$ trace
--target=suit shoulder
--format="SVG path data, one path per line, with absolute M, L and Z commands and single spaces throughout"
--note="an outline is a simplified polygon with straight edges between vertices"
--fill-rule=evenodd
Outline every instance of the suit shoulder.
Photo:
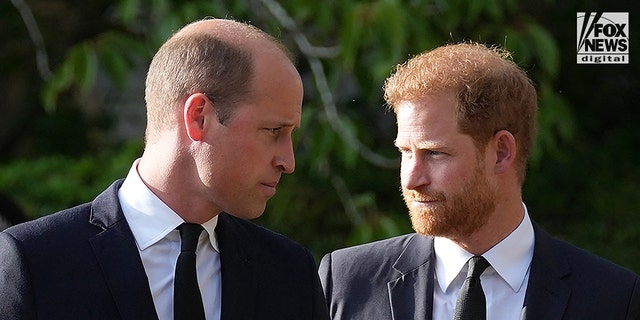
M 29 221 L 13 226 L 3 231 L 9 234 L 17 240 L 22 242 L 25 241 L 35 241 L 39 240 L 46 241 L 50 241 L 56 238 L 55 234 L 63 234 L 68 235 L 77 232 L 77 227 L 78 223 L 82 223 L 87 224 L 89 220 L 89 216 L 91 211 L 91 207 L 90 203 L 87 203 L 70 208 Z
M 613 277 L 615 276 L 629 279 L 639 277 L 634 272 L 613 262 L 565 241 L 559 239 L 555 239 L 557 247 L 563 252 L 565 257 L 572 262 L 572 269 L 575 271 L 589 272 L 598 277 Z M 583 266 L 589 266 L 586 268 Z
M 367 243 L 352 246 L 335 250 L 332 254 L 349 254 L 347 255 L 355 254 L 377 252 L 384 254 L 381 250 L 390 250 L 403 248 L 417 237 L 423 237 L 415 233 L 410 233 L 386 239 L 379 240 Z
M 390 319 L 389 298 L 387 289 L 390 282 L 399 279 L 403 279 L 407 273 L 413 273 L 407 279 L 407 283 L 412 283 L 415 275 L 429 272 L 429 261 L 432 255 L 433 238 L 412 233 L 387 239 L 336 250 L 324 256 L 320 264 L 318 271 L 331 314 L 338 318 L 361 319 Z
M 398 252 L 406 248 L 408 244 L 421 238 L 428 239 L 432 239 L 415 233 L 411 233 L 390 238 L 353 246 L 339 249 L 332 252 L 331 254 L 333 259 L 340 259 L 342 258 L 350 260 L 363 256 L 364 257 L 373 257 L 377 256 L 384 257 L 388 257 L 390 252 Z
M 552 263 L 562 267 L 563 263 L 570 272 L 574 278 L 594 279 L 589 281 L 608 283 L 614 287 L 619 284 L 623 287 L 636 283 L 639 279 L 638 275 L 630 270 L 615 263 L 563 240 L 551 236 L 540 228 L 536 228 L 536 245 L 534 249 L 534 258 L 535 268 L 547 269 L 546 264 Z
M 95 233 L 95 227 L 89 224 L 90 205 L 82 205 L 42 217 L 34 220 L 19 224 L 1 232 L 4 235 L 8 236 L 4 238 L 6 249 L 0 255 L 2 259 L 12 259 L 12 264 L 23 263 L 29 269 L 45 271 L 39 272 L 39 276 L 45 277 L 57 267 L 69 266 L 74 261 L 79 261 L 89 247 L 88 235 Z M 67 255 L 73 253 L 72 257 Z
M 117 194 L 119 188 L 123 181 L 122 179 L 115 181 L 104 191 L 91 201 L 44 216 L 37 219 L 14 226 L 4 231 L 10 234 L 19 241 L 45 242 L 49 247 L 55 244 L 62 245 L 82 239 L 102 231 L 110 225 L 124 219 L 119 206 L 119 200 Z M 95 216 L 99 216 L 98 220 Z

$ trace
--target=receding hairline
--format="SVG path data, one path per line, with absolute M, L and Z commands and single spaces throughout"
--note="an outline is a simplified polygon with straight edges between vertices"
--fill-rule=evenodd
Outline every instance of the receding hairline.
M 244 23 L 233 20 L 209 18 L 190 23 L 179 30 L 172 36 L 170 40 L 175 38 L 186 37 L 199 34 L 207 34 L 231 43 L 237 44 L 242 40 L 249 38 L 261 38 L 265 37 L 260 32 L 260 30 Z
M 251 55 L 268 50 L 273 50 L 281 53 L 285 56 L 293 63 L 295 59 L 292 53 L 276 38 L 262 30 L 250 24 L 230 19 L 212 18 L 206 18 L 188 24 L 176 32 L 167 42 L 173 41 L 185 37 L 190 37 L 202 35 L 214 37 L 231 45 L 237 48 L 242 48 L 249 51 Z

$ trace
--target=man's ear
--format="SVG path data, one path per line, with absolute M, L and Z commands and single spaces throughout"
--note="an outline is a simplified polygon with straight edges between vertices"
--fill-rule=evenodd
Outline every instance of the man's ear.
M 516 142 L 515 138 L 509 131 L 505 130 L 499 130 L 493 137 L 493 142 L 495 146 L 496 157 L 495 170 L 496 173 L 504 173 L 508 171 L 508 169 L 512 167 L 516 157 Z
M 205 95 L 201 93 L 194 93 L 187 98 L 184 105 L 184 118 L 186 133 L 192 141 L 202 141 L 204 134 L 204 129 L 206 116 L 208 111 L 207 104 L 209 101 Z

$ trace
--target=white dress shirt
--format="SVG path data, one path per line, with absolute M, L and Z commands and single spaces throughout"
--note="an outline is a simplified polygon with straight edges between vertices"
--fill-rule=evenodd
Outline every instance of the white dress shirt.
M 524 217 L 519 226 L 504 239 L 482 255 L 491 264 L 480 277 L 487 304 L 487 319 L 496 320 L 521 320 L 522 312 L 534 247 L 534 230 L 524 203 Z M 466 263 L 473 255 L 467 252 L 452 241 L 445 238 L 437 237 L 433 240 L 436 258 L 433 312 L 433 320 L 452 320 L 458 293 L 466 277 L 467 271 Z
M 125 217 L 129 225 L 135 239 L 149 283 L 157 314 L 160 320 L 173 320 L 173 295 L 175 266 L 180 250 L 180 235 L 176 228 L 185 221 L 156 196 L 142 181 L 137 171 L 138 160 L 136 160 L 129 172 L 118 193 L 119 200 Z M 199 287 L 201 292 L 207 320 L 220 320 L 221 302 L 221 269 L 218 246 L 214 231 L 217 223 L 217 216 L 201 225 L 206 230 L 200 236 L 196 252 L 197 258 L 196 262 Z

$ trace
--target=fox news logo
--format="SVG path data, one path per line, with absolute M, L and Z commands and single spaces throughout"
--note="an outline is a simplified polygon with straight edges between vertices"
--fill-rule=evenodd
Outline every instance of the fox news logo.
M 577 12 L 577 64 L 629 64 L 629 21 L 627 12 L 600 12 L 594 13 L 586 12 Z

